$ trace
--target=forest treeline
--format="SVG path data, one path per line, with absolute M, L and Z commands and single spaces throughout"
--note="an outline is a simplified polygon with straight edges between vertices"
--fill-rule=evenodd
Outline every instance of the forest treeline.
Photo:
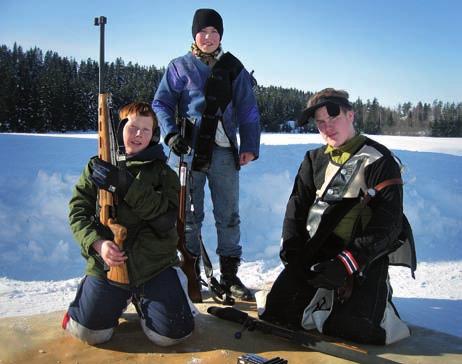
M 90 59 L 79 62 L 71 58 L 63 57 L 52 51 L 43 52 L 37 47 L 25 50 L 15 43 L 11 49 L 2 44 L 0 50 L 0 132 L 37 132 L 95 130 L 97 123 L 98 69 L 97 61 Z M 462 137 L 462 103 L 435 101 L 431 104 L 419 102 L 415 105 L 409 102 L 404 102 L 395 108 L 381 106 L 376 98 L 364 101 L 358 98 L 354 103 L 355 117 L 357 129 L 369 134 L 416 135 L 458 137 Z M 111 92 L 114 111 L 126 103 L 134 100 L 150 102 L 165 70 L 154 66 L 143 66 L 129 62 L 125 63 L 120 57 L 106 65 L 106 89 Z M 298 132 L 306 130 L 315 131 L 314 125 L 309 125 L 300 130 L 294 122 L 311 94 L 297 89 L 271 86 L 267 87 L 258 85 L 255 89 L 261 114 L 262 131 L 273 132 Z

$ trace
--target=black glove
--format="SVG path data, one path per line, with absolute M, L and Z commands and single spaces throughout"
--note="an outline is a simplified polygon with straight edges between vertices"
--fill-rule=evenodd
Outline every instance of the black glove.
M 168 145 L 171 149 L 177 156 L 181 156 L 183 154 L 187 154 L 189 150 L 189 147 L 187 143 L 183 137 L 179 134 L 173 134 L 168 140 Z
M 336 289 L 344 286 L 347 278 L 348 274 L 344 265 L 337 257 L 328 261 L 321 262 L 311 266 L 310 271 L 315 273 L 314 278 L 309 280 L 309 283 L 313 286 L 317 288 Z
M 93 171 L 90 177 L 97 187 L 117 194 L 120 198 L 124 198 L 128 190 L 134 179 L 133 175 L 125 169 L 123 170 L 109 163 L 104 161 L 99 158 L 95 158 L 93 166 Z

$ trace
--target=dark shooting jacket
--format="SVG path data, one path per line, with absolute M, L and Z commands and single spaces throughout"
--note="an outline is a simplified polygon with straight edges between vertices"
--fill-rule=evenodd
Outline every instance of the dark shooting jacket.
M 401 178 L 400 165 L 389 150 L 384 146 L 364 136 L 360 136 L 361 142 L 351 157 L 344 164 L 338 164 L 333 161 L 330 153 L 326 153 L 327 145 L 307 152 L 298 172 L 287 206 L 284 220 L 280 256 L 287 268 L 304 278 L 309 279 L 311 275 L 310 268 L 313 264 L 333 258 L 344 249 L 349 250 L 358 262 L 362 272 L 379 257 L 389 255 L 390 264 L 408 266 L 414 271 L 416 267 L 415 249 L 411 229 L 403 213 L 403 193 L 401 184 L 393 184 L 377 192 L 365 206 L 364 199 L 366 193 L 385 180 Z M 357 214 L 348 239 L 336 235 L 335 230 L 346 216 L 355 209 Z M 367 215 L 367 219 L 363 219 L 363 215 Z

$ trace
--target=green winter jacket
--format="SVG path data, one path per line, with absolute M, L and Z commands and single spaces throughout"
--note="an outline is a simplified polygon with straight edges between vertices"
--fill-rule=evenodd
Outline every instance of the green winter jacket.
M 123 201 L 119 201 L 117 208 L 117 222 L 127 228 L 128 235 L 124 245 L 124 249 L 128 257 L 127 264 L 131 288 L 144 283 L 168 267 L 178 264 L 177 247 L 178 237 L 175 224 L 176 218 L 176 213 L 178 206 L 179 181 L 177 175 L 165 162 L 165 156 L 160 145 L 155 145 L 149 147 L 134 158 L 127 160 L 127 168 L 135 178 L 128 191 Z M 75 239 L 81 247 L 81 254 L 87 260 L 86 275 L 105 277 L 104 263 L 101 257 L 91 246 L 97 239 L 105 239 L 112 240 L 113 236 L 109 229 L 101 225 L 97 216 L 97 189 L 90 177 L 94 158 L 87 164 L 75 187 L 69 205 L 70 211 L 69 215 L 70 225 Z M 170 223 L 167 228 L 160 231 L 158 222 L 168 212 Z

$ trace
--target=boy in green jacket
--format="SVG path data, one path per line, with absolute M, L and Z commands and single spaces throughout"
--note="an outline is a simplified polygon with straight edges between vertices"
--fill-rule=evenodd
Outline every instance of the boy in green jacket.
M 119 111 L 120 120 L 119 129 L 122 133 L 127 156 L 126 169 L 120 169 L 96 157 L 91 158 L 76 185 L 71 199 L 69 216 L 71 229 L 87 262 L 86 275 L 79 286 L 75 300 L 71 304 L 63 320 L 63 328 L 79 339 L 90 344 L 100 344 L 110 339 L 121 315 L 129 303 L 133 302 L 140 317 L 142 329 L 151 341 L 160 346 L 170 346 L 187 338 L 193 332 L 195 309 L 187 295 L 187 281 L 182 271 L 178 268 L 176 220 L 177 216 L 179 183 L 176 173 L 168 167 L 163 149 L 159 143 L 157 119 L 149 104 L 144 103 L 130 103 Z M 117 222 L 128 229 L 123 252 L 118 248 L 109 229 L 99 223 L 96 210 L 98 189 L 108 190 L 117 195 Z M 122 265 L 127 264 L 130 285 L 125 287 L 115 284 L 106 278 L 108 268 Z

